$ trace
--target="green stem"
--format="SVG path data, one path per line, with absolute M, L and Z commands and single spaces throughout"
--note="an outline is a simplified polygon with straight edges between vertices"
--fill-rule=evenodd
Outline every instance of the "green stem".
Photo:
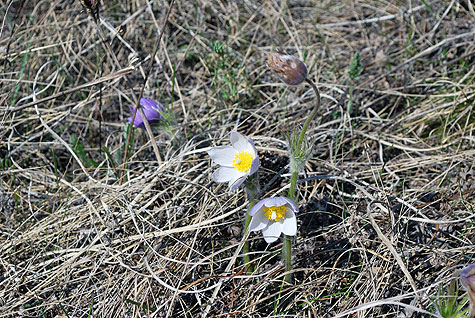
M 304 80 L 312 87 L 316 95 L 317 102 L 314 108 L 310 114 L 307 118 L 305 122 L 301 132 L 297 144 L 296 149 L 298 152 L 301 148 L 307 130 L 311 122 L 317 113 L 320 107 L 321 103 L 321 99 L 319 91 L 315 84 L 308 78 Z M 291 259 L 291 254 L 292 244 L 291 237 L 285 235 L 283 250 L 283 258 L 285 262 L 286 266 L 286 271 L 287 273 L 284 278 L 286 282 L 291 283 L 291 277 L 290 272 L 292 268 Z M 288 196 L 290 199 L 295 201 L 296 193 L 296 186 L 298 178 L 298 169 L 292 172 L 290 187 Z
M 284 278 L 284 280 L 288 283 L 292 283 L 291 275 L 290 272 L 292 269 L 292 262 L 291 258 L 292 254 L 292 245 L 291 236 L 286 235 L 284 236 L 284 240 L 283 249 L 285 262 L 286 272 L 287 273 Z
M 245 187 L 247 195 L 249 202 L 249 206 L 247 211 L 244 225 L 242 235 L 243 239 L 245 239 L 252 217 L 249 213 L 253 207 L 257 202 L 260 191 L 259 177 L 257 172 L 253 175 L 248 177 L 248 178 L 245 182 Z M 243 253 L 244 262 L 247 274 L 251 275 L 254 271 L 254 267 L 250 263 L 251 261 L 249 253 L 249 242 L 250 241 L 246 240 L 243 245 L 242 249 Z
M 318 89 L 316 86 L 310 79 L 306 78 L 305 81 L 311 86 L 315 93 L 316 94 L 317 102 L 314 108 L 311 113 L 307 118 L 302 129 L 301 133 L 300 133 L 297 145 L 297 150 L 302 145 L 305 134 L 311 122 L 320 108 L 321 100 L 320 94 Z
M 296 186 L 297 181 L 298 177 L 298 171 L 296 171 L 292 172 L 290 187 L 289 193 L 288 195 L 289 199 L 294 200 L 295 200 Z
M 298 152 L 299 148 L 300 149 L 302 144 L 305 137 L 305 134 L 311 121 L 312 121 L 319 109 L 320 108 L 321 100 L 319 91 L 315 84 L 310 80 L 306 78 L 306 81 L 313 89 L 316 94 L 317 102 L 314 108 L 311 113 L 307 118 L 305 122 L 299 137 L 296 148 Z M 296 185 L 298 177 L 298 171 L 292 171 L 291 183 L 288 197 L 292 200 L 295 200 Z
M 244 262 L 246 269 L 246 271 L 248 275 L 252 274 L 253 270 L 253 266 L 250 265 L 249 244 L 249 242 L 250 241 L 246 240 L 243 246 Z M 256 201 L 251 201 L 253 202 L 250 202 L 246 217 L 244 226 L 243 231 L 243 236 L 244 238 L 248 230 L 249 225 L 252 219 L 252 216 L 248 215 L 253 206 L 255 205 Z

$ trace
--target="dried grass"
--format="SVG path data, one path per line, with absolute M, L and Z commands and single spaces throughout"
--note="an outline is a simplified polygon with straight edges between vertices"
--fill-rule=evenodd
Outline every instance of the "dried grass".
M 0 160 L 0 220 L 0 317 L 430 317 L 430 298 L 466 264 L 474 262 L 474 155 L 475 45 L 474 16 L 456 1 L 405 2 L 367 1 L 175 1 L 167 22 L 168 1 L 104 1 L 99 26 L 110 44 L 110 50 L 101 42 L 97 27 L 77 1 L 49 1 L 7 1 L 0 4 L 2 23 L 0 30 Z M 228 195 L 226 187 L 210 181 L 211 165 L 205 150 L 223 143 L 233 128 L 253 138 L 261 155 L 263 195 L 286 194 L 289 182 L 285 133 L 296 129 L 313 107 L 314 94 L 310 87 L 285 88 L 265 67 L 265 53 L 278 46 L 306 60 L 310 77 L 322 91 L 322 110 L 309 132 L 315 151 L 299 181 L 299 231 L 294 244 L 294 285 L 283 284 L 284 268 L 280 262 L 281 243 L 267 245 L 258 234 L 250 234 L 252 257 L 257 269 L 252 276 L 245 275 L 240 253 L 240 230 L 248 203 L 242 190 Z M 105 145 L 113 156 L 125 144 L 124 123 L 134 96 L 140 93 L 154 44 L 165 21 L 167 25 L 143 93 L 166 104 L 176 116 L 175 133 L 153 129 L 162 162 L 158 164 L 148 132 L 137 130 L 128 165 L 114 165 L 102 149 Z M 364 71 L 353 90 L 357 111 L 346 113 L 349 88 L 348 67 L 355 51 L 360 53 Z M 70 142 L 72 134 L 77 135 L 88 157 L 100 164 L 97 168 L 87 164 Z M 219 40 L 225 51 L 212 47 Z

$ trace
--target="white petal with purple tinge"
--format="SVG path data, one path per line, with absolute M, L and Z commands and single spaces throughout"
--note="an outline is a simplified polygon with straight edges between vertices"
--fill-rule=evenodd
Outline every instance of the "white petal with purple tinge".
M 276 241 L 280 236 L 282 231 L 282 224 L 279 222 L 270 222 L 269 226 L 263 229 L 262 231 L 264 238 L 267 243 L 271 243 Z
M 294 236 L 296 235 L 297 231 L 297 223 L 295 215 L 293 211 L 289 209 L 286 213 L 285 217 L 282 221 L 282 231 L 285 235 Z
M 250 223 L 249 227 L 249 231 L 258 231 L 263 229 L 267 226 L 268 222 L 268 220 L 263 211 L 259 211 L 259 213 L 255 214 Z
M 232 131 L 230 135 L 230 140 L 233 147 L 238 151 L 246 151 L 254 157 L 255 155 L 254 147 L 249 143 L 248 138 L 245 137 L 241 134 L 235 131 Z
M 232 181 L 234 182 L 241 177 L 241 173 L 237 170 L 233 168 L 225 167 L 219 167 L 212 175 L 212 179 L 216 182 L 220 183 Z
M 239 187 L 246 179 L 249 175 L 255 173 L 259 167 L 259 160 L 257 156 L 257 151 L 251 139 L 247 138 L 236 131 L 231 131 L 230 136 L 231 146 L 223 146 L 215 147 L 209 150 L 208 153 L 213 161 L 221 166 L 221 168 L 230 168 L 227 169 L 216 171 L 212 174 L 212 179 L 217 182 L 228 182 L 230 191 L 233 191 Z M 246 152 L 250 154 L 252 161 L 249 170 L 244 172 L 240 171 L 233 166 L 233 161 L 239 152 Z M 233 173 L 228 169 L 234 169 Z M 247 160 L 246 158 L 241 160 Z
M 287 198 L 281 197 L 272 197 L 274 198 L 269 198 L 265 201 L 264 206 L 269 207 L 278 206 L 282 206 L 287 204 L 287 200 L 284 200 Z
M 230 189 L 228 190 L 233 191 L 241 185 L 245 180 L 247 175 L 245 174 L 236 179 L 237 180 L 232 180 L 229 182 L 230 188 Z
M 227 146 L 222 146 L 218 147 L 215 147 L 209 150 L 208 153 L 212 160 L 216 163 L 222 166 L 228 167 L 232 167 L 234 170 L 233 166 L 233 162 L 234 156 L 238 153 L 233 147 Z
M 261 200 L 252 207 L 250 212 L 248 213 L 252 216 L 253 216 L 262 208 L 264 204 L 267 199 L 263 199 Z

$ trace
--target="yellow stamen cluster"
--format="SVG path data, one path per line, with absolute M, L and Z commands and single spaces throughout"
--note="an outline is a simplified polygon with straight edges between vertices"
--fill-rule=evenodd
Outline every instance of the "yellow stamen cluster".
M 284 205 L 280 206 L 276 206 L 268 207 L 264 207 L 265 215 L 269 220 L 272 220 L 278 222 L 284 217 L 286 212 L 287 212 L 287 207 Z
M 246 151 L 241 151 L 234 156 L 233 163 L 234 168 L 242 172 L 246 172 L 250 170 L 252 161 L 253 159 L 250 153 Z

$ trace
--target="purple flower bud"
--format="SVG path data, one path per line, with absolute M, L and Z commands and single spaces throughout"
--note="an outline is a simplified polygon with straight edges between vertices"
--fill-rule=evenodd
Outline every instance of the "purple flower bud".
M 285 53 L 280 51 L 276 51 L 268 54 L 267 65 L 274 71 L 275 71 L 284 82 L 289 85 L 298 85 L 302 83 L 307 77 L 307 69 L 304 63 L 299 59 L 294 56 Z
M 164 111 L 164 107 L 160 104 L 154 100 L 145 98 L 140 98 L 140 105 L 141 105 L 147 121 L 151 124 L 158 121 L 164 117 L 159 112 Z M 135 119 L 133 123 L 135 126 L 143 129 L 145 127 L 143 119 L 139 111 L 137 111 Z M 135 109 L 134 107 L 128 106 L 132 114 L 134 113 Z M 128 117 L 127 120 L 132 123 L 132 117 Z
M 460 275 L 460 279 L 461 283 L 467 291 L 470 301 L 470 318 L 474 318 L 475 316 L 475 264 L 472 264 L 462 270 Z

